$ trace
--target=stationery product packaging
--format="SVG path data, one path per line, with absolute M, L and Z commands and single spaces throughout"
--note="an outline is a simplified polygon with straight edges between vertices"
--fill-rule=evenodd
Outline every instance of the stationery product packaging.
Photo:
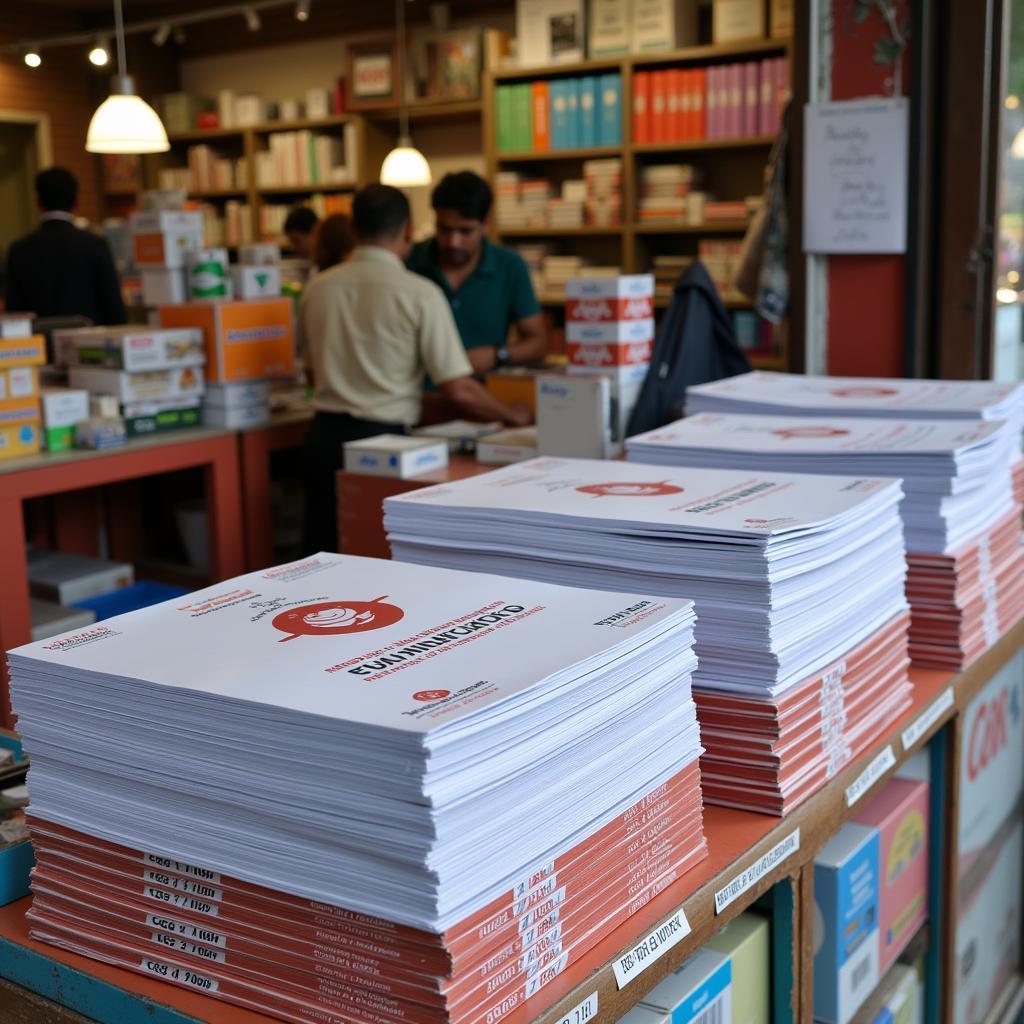
M 479 439 L 476 448 L 476 458 L 479 463 L 486 465 L 505 465 L 523 461 L 537 456 L 538 450 L 537 427 L 527 427 L 500 431 Z
M 347 442 L 344 446 L 344 461 L 346 471 L 399 478 L 407 478 L 431 471 L 445 468 L 448 463 L 448 445 L 446 441 L 412 436 L 384 434 L 369 439 Z
M 53 452 L 67 450 L 73 446 L 75 426 L 90 419 L 89 392 L 83 389 L 65 388 L 45 388 L 41 394 L 42 425 L 46 450 Z
M 34 549 L 28 553 L 28 575 L 30 592 L 33 596 L 67 606 L 130 585 L 134 582 L 134 569 L 131 564 L 115 562 L 103 559 L 54 551 Z
M 200 398 L 203 391 L 204 376 L 202 367 L 196 366 L 135 372 L 95 367 L 76 366 L 69 369 L 69 384 L 74 388 L 81 388 L 93 394 L 113 396 L 123 405 L 152 400 Z
M 131 325 L 115 327 L 95 327 L 79 328 L 55 332 L 54 343 L 57 362 L 65 366 L 96 366 L 133 372 L 183 367 L 202 366 L 206 361 L 202 332 L 196 328 L 178 328 L 172 329 Z

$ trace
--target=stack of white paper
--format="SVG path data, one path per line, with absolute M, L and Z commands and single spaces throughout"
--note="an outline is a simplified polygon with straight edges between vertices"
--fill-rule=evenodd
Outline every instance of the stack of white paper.
M 906 673 L 906 628 L 892 630 L 906 616 L 904 550 L 899 505 L 902 494 L 898 481 L 705 470 L 680 471 L 609 462 L 545 458 L 385 500 L 385 523 L 395 558 L 576 585 L 692 596 L 697 604 L 697 690 L 762 702 L 769 719 L 757 725 L 758 732 L 778 726 L 773 707 L 862 644 L 885 634 L 888 645 L 875 660 L 893 657 L 889 685 L 875 702 L 845 708 L 840 683 L 837 714 L 816 731 L 801 719 L 798 748 L 804 766 L 798 778 L 786 776 L 791 763 L 767 756 L 763 779 L 746 787 L 742 805 L 777 810 L 803 799 L 847 758 L 868 744 L 879 728 L 907 705 L 910 691 Z M 738 780 L 747 779 L 742 763 L 725 770 Z
M 693 609 L 690 601 L 593 591 L 586 594 L 544 584 L 323 554 L 10 652 L 12 695 L 30 755 L 31 824 L 38 857 L 30 922 L 35 937 L 294 1021 L 477 1021 L 508 1002 L 518 1006 L 564 970 L 588 970 L 585 955 L 601 938 L 704 856 L 696 716 L 691 694 Z

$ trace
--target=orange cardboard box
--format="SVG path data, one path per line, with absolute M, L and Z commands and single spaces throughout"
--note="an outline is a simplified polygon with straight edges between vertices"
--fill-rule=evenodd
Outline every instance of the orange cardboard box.
M 224 383 L 292 375 L 295 364 L 291 300 L 284 298 L 226 301 L 199 301 L 161 307 L 159 313 L 161 327 L 195 327 L 203 330 L 207 357 L 206 376 L 209 381 Z
M 0 339 L 0 367 L 5 368 L 12 367 L 41 365 L 46 362 L 46 347 L 44 335 L 32 335 L 24 338 Z
M 33 366 L 8 366 L 0 365 L 0 413 L 25 406 L 26 402 L 36 401 L 38 417 L 39 390 L 38 370 Z

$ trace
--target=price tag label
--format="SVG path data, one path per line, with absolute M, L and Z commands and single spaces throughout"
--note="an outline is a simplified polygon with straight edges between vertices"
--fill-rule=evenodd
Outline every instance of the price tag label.
M 902 742 L 904 751 L 908 751 L 948 709 L 954 705 L 954 698 L 952 688 L 947 688 L 915 721 L 902 732 Z
M 848 807 L 852 807 L 872 786 L 879 779 L 897 762 L 891 744 L 880 752 L 868 765 L 851 785 L 846 790 L 846 798 Z
M 599 993 L 595 991 L 565 1015 L 557 1024 L 584 1024 L 597 1014 L 599 1002 Z
M 682 908 L 679 908 L 672 916 L 644 937 L 633 947 L 624 953 L 613 962 L 613 968 L 618 988 L 622 988 L 654 963 L 690 933 L 690 926 Z
M 743 893 L 751 888 L 777 865 L 800 849 L 800 832 L 799 828 L 793 831 L 739 875 L 732 879 L 726 886 L 715 893 L 715 904 L 716 914 L 720 914 Z

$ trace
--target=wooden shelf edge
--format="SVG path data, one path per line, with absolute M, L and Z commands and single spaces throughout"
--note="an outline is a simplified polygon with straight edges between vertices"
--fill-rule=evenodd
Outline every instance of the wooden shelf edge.
M 335 192 L 355 192 L 359 187 L 354 183 L 342 184 L 322 183 L 320 184 L 309 184 L 290 186 L 265 186 L 257 187 L 256 191 L 257 195 L 286 195 L 309 194 Z
M 630 148 L 637 154 L 681 153 L 688 152 L 727 150 L 745 148 L 767 147 L 773 145 L 776 140 L 775 135 L 765 135 L 723 139 L 706 139 L 648 143 L 633 143 Z
M 706 221 L 698 224 L 684 223 L 669 223 L 663 222 L 637 223 L 632 226 L 633 232 L 638 235 L 683 234 L 703 234 L 737 233 L 746 231 L 750 224 L 749 220 L 724 220 L 720 221 Z
M 588 237 L 617 237 L 622 235 L 624 230 L 622 227 L 612 228 L 593 228 L 584 227 L 571 229 L 549 228 L 519 228 L 497 229 L 497 234 L 502 238 L 527 238 Z
M 567 63 L 546 65 L 506 67 L 494 70 L 489 73 L 495 82 L 528 78 L 541 78 L 577 75 L 595 71 L 622 71 L 628 66 L 632 55 L 624 54 L 620 56 L 612 56 Z
M 621 157 L 624 151 L 624 146 L 599 146 L 561 150 L 496 152 L 497 163 L 510 162 L 538 162 L 560 160 L 578 160 L 614 157 Z
M 483 116 L 483 100 L 468 100 L 447 102 L 439 101 L 418 104 L 412 103 L 407 110 L 411 121 L 423 120 L 436 121 L 470 119 Z M 399 120 L 399 111 L 397 106 L 373 110 L 368 110 L 365 115 L 367 120 L 389 122 Z

